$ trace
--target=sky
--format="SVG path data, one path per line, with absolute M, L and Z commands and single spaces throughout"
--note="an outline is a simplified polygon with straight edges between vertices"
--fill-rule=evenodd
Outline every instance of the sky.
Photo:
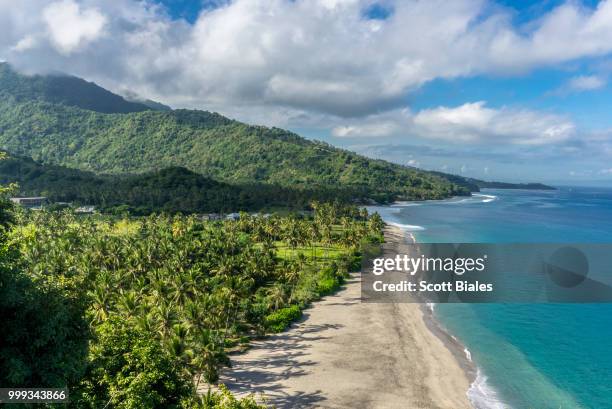
M 492 180 L 549 182 L 559 184 L 612 184 L 612 0 L 537 1 L 483 0 L 195 0 L 0 0 L 0 58 L 26 73 L 64 72 L 82 77 L 121 94 L 132 93 L 176 107 L 212 110 L 245 122 L 286 128 L 312 139 L 318 139 L 374 157 L 418 167 Z

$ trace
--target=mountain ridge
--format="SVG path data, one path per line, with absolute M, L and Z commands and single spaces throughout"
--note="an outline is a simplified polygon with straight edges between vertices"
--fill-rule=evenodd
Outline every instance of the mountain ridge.
M 455 183 L 466 187 L 472 191 L 476 192 L 480 189 L 488 188 L 495 189 L 513 189 L 520 190 L 518 189 L 531 190 L 556 190 L 555 187 L 541 183 L 536 183 L 532 182 L 528 183 L 517 183 L 493 181 L 487 181 L 475 178 L 450 174 L 436 171 L 431 172 L 445 178 Z
M 35 99 L 42 101 L 67 105 L 104 113 L 121 113 L 140 112 L 153 109 L 145 103 L 130 101 L 101 87 L 96 84 L 77 77 L 65 74 L 35 75 L 26 75 L 18 73 L 7 63 L 0 62 L 0 96 L 5 97 L 13 97 L 17 102 Z
M 59 165 L 100 174 L 144 174 L 171 167 L 181 167 L 205 177 L 229 184 L 269 184 L 289 188 L 351 191 L 354 200 L 384 202 L 403 200 L 439 199 L 455 195 L 466 195 L 479 189 L 477 183 L 458 176 L 438 174 L 377 159 L 373 159 L 321 142 L 308 140 L 290 131 L 242 123 L 212 112 L 197 110 L 154 110 L 143 104 L 131 102 L 90 82 L 69 76 L 26 76 L 15 71 L 7 64 L 0 64 L 0 71 L 0 106 L 0 147 L 14 154 L 29 157 L 46 165 Z M 103 95 L 104 104 L 92 104 L 92 95 Z
M 0 103 L 0 147 L 14 154 L 30 157 L 45 164 L 61 165 L 98 173 L 142 173 L 177 166 L 226 183 L 266 183 L 288 187 L 307 187 L 349 189 L 354 191 L 354 199 L 387 202 L 398 199 L 432 199 L 468 194 L 470 190 L 431 173 L 381 160 L 371 159 L 321 142 L 311 141 L 287 130 L 245 124 L 208 111 L 187 110 L 156 111 L 148 109 L 136 112 L 118 113 L 99 112 L 41 97 L 35 92 L 28 96 L 32 81 L 37 82 L 39 77 L 27 77 L 12 71 L 5 65 L 0 74 L 0 93 L 5 92 L 7 82 L 12 84 L 13 95 L 20 90 L 21 98 L 4 98 Z M 78 82 L 87 88 L 86 82 Z

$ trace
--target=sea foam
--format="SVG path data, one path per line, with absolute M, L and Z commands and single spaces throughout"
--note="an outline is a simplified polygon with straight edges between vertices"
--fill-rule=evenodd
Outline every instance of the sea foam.
M 390 222 L 386 222 L 390 225 L 397 227 L 405 231 L 421 231 L 425 230 L 425 227 L 417 225 L 401 224 L 402 223 Z
M 484 203 L 488 203 L 498 199 L 498 197 L 494 195 L 490 195 L 474 193 L 473 192 L 472 196 L 480 198 L 482 198 L 481 202 Z
M 476 378 L 470 387 L 467 393 L 468 398 L 476 409 L 511 409 L 510 406 L 502 402 L 497 393 L 487 382 L 487 377 L 482 372 L 480 368 L 478 368 Z M 470 352 L 466 349 L 467 353 Z
M 419 202 L 407 201 L 397 201 L 390 205 L 390 207 L 407 207 L 420 206 L 423 204 Z

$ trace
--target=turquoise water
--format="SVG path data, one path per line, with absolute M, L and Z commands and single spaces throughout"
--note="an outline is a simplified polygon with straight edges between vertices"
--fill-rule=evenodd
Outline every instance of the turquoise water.
M 440 304 L 435 307 L 435 314 L 442 324 L 468 348 L 469 354 L 479 369 L 478 379 L 469 391 L 470 398 L 478 408 L 555 408 L 612 408 L 612 304 L 563 305 L 559 304 L 488 304 L 484 305 Z M 563 188 L 555 192 L 487 190 L 478 196 L 437 202 L 407 203 L 391 207 L 377 208 L 385 220 L 395 223 L 414 233 L 419 242 L 575 242 L 612 242 L 612 189 Z

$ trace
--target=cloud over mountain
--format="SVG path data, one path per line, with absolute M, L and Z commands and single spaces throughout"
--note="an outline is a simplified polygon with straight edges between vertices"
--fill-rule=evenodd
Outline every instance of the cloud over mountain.
M 236 0 L 202 12 L 194 24 L 171 19 L 159 5 L 150 2 L 86 0 L 62 0 L 51 2 L 36 0 L 11 1 L 1 0 L 0 5 L 0 56 L 28 70 L 62 70 L 95 80 L 114 89 L 129 88 L 139 93 L 181 105 L 235 109 L 240 106 L 265 111 L 267 107 L 282 107 L 298 112 L 320 113 L 343 117 L 359 116 L 402 107 L 407 94 L 435 78 L 453 78 L 486 73 L 513 73 L 589 56 L 603 55 L 612 51 L 612 1 L 603 1 L 593 10 L 572 1 L 553 9 L 525 29 L 513 26 L 510 12 L 484 0 L 389 1 L 393 12 L 383 19 L 364 16 L 364 11 L 373 4 L 371 0 Z
M 344 138 L 340 142 L 352 145 L 357 140 L 393 144 L 401 143 L 470 145 L 487 152 L 496 149 L 541 149 L 579 162 L 578 153 L 585 158 L 612 156 L 612 137 L 608 131 L 596 131 L 610 125 L 602 119 L 595 125 L 593 112 L 576 114 L 576 104 L 562 107 L 552 98 L 567 100 L 602 93 L 610 74 L 605 60 L 612 52 L 612 0 L 603 0 L 593 6 L 580 0 L 546 4 L 534 14 L 520 12 L 490 0 L 212 0 L 190 21 L 178 18 L 156 0 L 0 0 L 0 57 L 26 72 L 66 72 L 88 79 L 116 92 L 130 92 L 178 107 L 204 108 L 252 123 L 286 127 L 320 138 Z M 477 87 L 466 91 L 460 87 L 473 80 L 481 84 L 492 78 L 514 84 L 506 89 L 481 94 Z M 436 99 L 419 104 L 418 99 L 428 87 L 443 83 L 447 88 Z M 524 80 L 521 98 L 512 99 L 514 85 Z M 545 90 L 536 91 L 539 80 L 550 81 Z

